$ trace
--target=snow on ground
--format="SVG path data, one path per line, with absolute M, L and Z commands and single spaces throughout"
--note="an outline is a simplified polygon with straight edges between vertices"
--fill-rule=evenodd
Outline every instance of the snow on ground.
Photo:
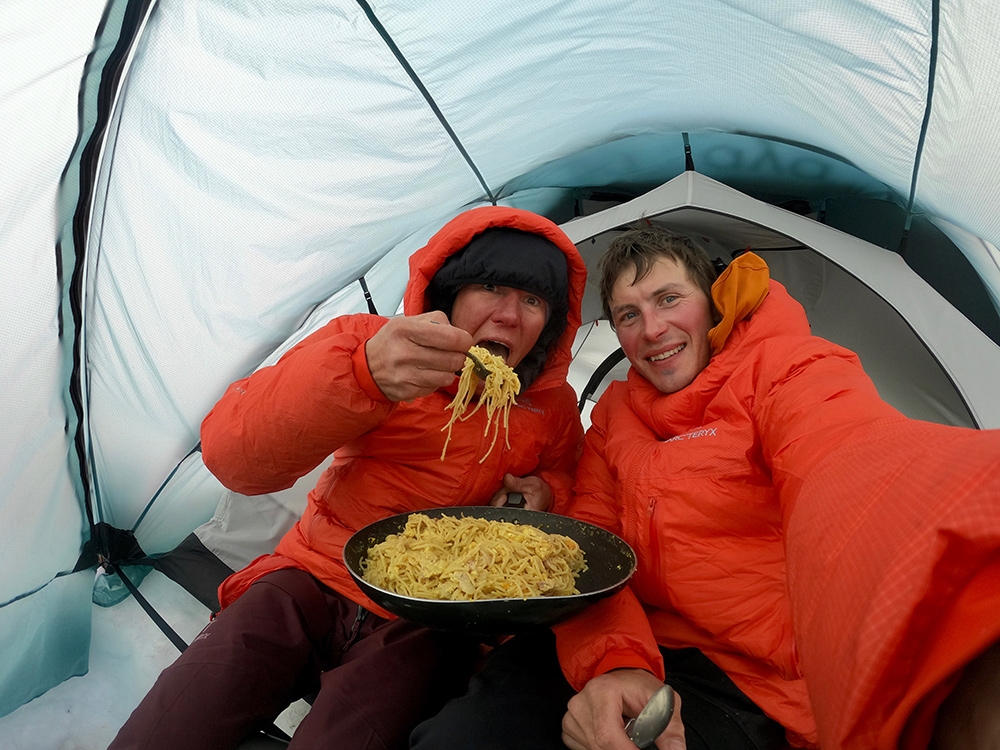
M 0 718 L 0 747 L 4 750 L 105 750 L 121 726 L 164 668 L 176 659 L 178 651 L 131 596 L 111 608 L 93 606 L 90 670 L 87 675 L 70 679 L 6 716 Z M 154 570 L 145 579 L 139 588 L 142 594 L 185 642 L 190 642 L 208 621 L 208 610 L 180 586 Z M 290 734 L 304 713 L 306 704 L 299 702 L 278 718 L 277 725 Z

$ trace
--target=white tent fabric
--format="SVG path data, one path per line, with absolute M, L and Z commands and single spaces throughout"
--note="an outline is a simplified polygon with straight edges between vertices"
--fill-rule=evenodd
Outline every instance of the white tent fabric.
M 6 290 L 0 297 L 0 446 L 1 564 L 0 637 L 11 657 L 0 662 L 0 715 L 86 668 L 93 569 L 73 573 L 92 520 L 135 532 L 146 552 L 165 552 L 212 515 L 222 489 L 190 466 L 201 418 L 228 383 L 267 360 L 312 319 L 368 309 L 359 279 L 363 276 L 380 312 L 398 309 L 409 253 L 463 206 L 498 200 L 568 221 L 595 194 L 632 199 L 682 173 L 686 142 L 699 172 L 769 203 L 799 198 L 818 206 L 890 205 L 900 226 L 873 221 L 864 229 L 896 250 L 905 225 L 938 227 L 975 279 L 947 299 L 958 308 L 978 296 L 987 302 L 978 325 L 989 334 L 1000 305 L 1000 201 L 996 32 L 1000 9 L 976 0 L 835 2 L 714 0 L 499 3 L 408 2 L 181 0 L 56 3 L 19 1 L 0 5 L 0 103 L 5 149 L 0 191 L 0 241 Z M 944 372 L 995 361 L 995 339 L 974 335 L 962 345 L 937 334 Z M 986 375 L 974 387 L 980 396 L 996 390 Z M 891 296 L 898 290 L 890 273 L 878 291 Z M 184 491 L 156 494 L 167 481 Z
M 104 6 L 103 0 L 84 0 L 69 7 L 52 0 L 0 3 L 0 133 L 4 138 L 0 171 L 0 275 L 4 288 L 0 296 L 0 469 L 0 568 L 0 643 L 4 644 L 0 681 L 0 714 L 39 694 L 55 680 L 86 671 L 90 629 L 90 603 L 93 574 L 60 576 L 74 567 L 86 529 L 83 507 L 68 465 L 72 437 L 66 433 L 66 378 L 69 368 L 60 342 L 58 306 L 62 293 L 56 255 L 58 186 L 77 135 L 77 102 L 85 57 L 90 53 Z

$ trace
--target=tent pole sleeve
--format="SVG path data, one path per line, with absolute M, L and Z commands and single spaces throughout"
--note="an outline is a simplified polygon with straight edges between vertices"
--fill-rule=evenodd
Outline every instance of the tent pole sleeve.
M 620 347 L 609 354 L 601 364 L 594 371 L 583 390 L 578 405 L 578 410 L 582 412 L 587 399 L 594 393 L 601 382 L 604 378 L 625 356 L 623 349 Z
M 682 132 L 682 137 L 684 146 L 685 164 L 685 171 L 695 171 L 691 146 L 690 144 L 689 135 L 687 132 Z
M 367 305 L 370 313 L 374 315 L 378 315 L 378 312 L 369 289 L 363 276 L 358 280 L 362 288 Z

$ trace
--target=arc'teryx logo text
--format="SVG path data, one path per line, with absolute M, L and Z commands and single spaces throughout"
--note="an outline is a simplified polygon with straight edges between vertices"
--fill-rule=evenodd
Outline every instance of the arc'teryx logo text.
M 544 410 L 533 406 L 530 400 L 526 399 L 524 400 L 515 402 L 515 408 L 521 408 L 525 409 L 534 413 L 543 415 L 546 414 Z
M 704 428 L 670 438 L 663 441 L 665 443 L 683 440 L 688 440 L 710 436 L 717 436 L 717 428 Z

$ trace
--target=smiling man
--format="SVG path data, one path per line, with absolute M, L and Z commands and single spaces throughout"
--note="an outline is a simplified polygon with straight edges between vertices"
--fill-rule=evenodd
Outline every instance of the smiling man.
M 688 239 L 649 225 L 620 234 L 600 262 L 602 302 L 631 366 L 627 382 L 614 382 L 595 407 L 578 471 L 571 514 L 618 532 L 635 548 L 640 563 L 628 590 L 557 629 L 559 661 L 575 690 L 562 722 L 563 740 L 571 749 L 629 747 L 619 727 L 666 680 L 683 700 L 681 711 L 687 748 L 829 747 L 834 748 L 994 748 L 997 736 L 998 650 L 1000 593 L 1000 517 L 994 507 L 1000 492 L 1000 433 L 911 421 L 880 399 L 855 354 L 811 334 L 804 312 L 753 253 L 739 255 L 718 278 L 706 253 Z M 664 749 L 681 740 L 676 725 L 657 744 Z
M 718 277 L 706 253 L 687 238 L 646 224 L 615 236 L 601 260 L 601 301 L 631 365 L 626 381 L 612 382 L 593 409 L 568 514 L 617 533 L 635 549 L 638 568 L 624 590 L 554 628 L 556 637 L 518 635 L 492 652 L 464 695 L 415 730 L 410 746 L 416 750 L 630 750 L 626 724 L 666 682 L 677 692 L 679 710 L 656 742 L 656 750 L 773 750 L 790 746 L 867 750 L 996 750 L 1000 728 L 1000 621 L 1000 431 L 958 428 L 909 419 L 881 400 L 854 353 L 812 334 L 804 311 L 753 252 L 737 256 Z
M 637 230 L 643 234 L 632 233 L 633 247 L 645 248 L 645 252 L 609 254 L 605 257 L 602 293 L 605 315 L 613 324 L 624 353 L 637 372 L 663 393 L 673 393 L 689 385 L 708 364 L 712 354 L 708 334 L 718 321 L 718 312 L 711 302 L 711 287 L 715 279 L 714 269 L 703 252 L 682 239 L 651 230 Z
M 230 489 L 248 495 L 279 491 L 333 456 L 310 496 L 303 516 L 271 553 L 228 578 L 218 590 L 222 611 L 162 675 L 119 734 L 111 748 L 229 749 L 302 695 L 316 694 L 312 709 L 298 727 L 290 747 L 404 748 L 410 729 L 466 684 L 478 644 L 398 620 L 369 600 L 351 579 L 342 557 L 344 545 L 356 530 L 389 515 L 442 506 L 500 504 L 510 491 L 522 492 L 528 508 L 558 512 L 566 509 L 583 433 L 572 387 L 566 381 L 587 273 L 575 246 L 557 226 L 541 216 L 516 209 L 489 207 L 468 211 L 449 222 L 412 256 L 403 316 L 350 315 L 335 319 L 294 347 L 275 364 L 231 385 L 202 423 L 202 448 L 206 466 Z M 485 408 L 454 424 L 446 458 L 441 460 L 449 409 L 467 350 L 475 344 L 503 358 L 519 375 L 521 390 L 509 414 L 509 448 L 500 444 L 486 456 Z

